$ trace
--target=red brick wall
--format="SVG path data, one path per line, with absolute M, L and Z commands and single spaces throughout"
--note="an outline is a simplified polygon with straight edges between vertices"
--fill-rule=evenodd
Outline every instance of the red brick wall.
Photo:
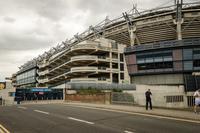
M 85 102 L 94 103 L 105 103 L 106 98 L 104 93 L 100 94 L 68 94 L 66 95 L 66 99 L 64 100 L 73 101 Z

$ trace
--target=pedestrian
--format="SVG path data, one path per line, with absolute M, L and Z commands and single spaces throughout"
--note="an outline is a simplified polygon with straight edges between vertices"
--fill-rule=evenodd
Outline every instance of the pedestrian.
M 197 111 L 197 107 L 200 106 L 200 89 L 199 89 L 195 91 L 194 95 L 195 99 L 194 112 L 197 113 L 199 113 Z
M 151 98 L 152 94 L 149 88 L 148 91 L 145 92 L 146 100 L 146 110 L 148 110 L 148 104 L 150 104 L 150 108 L 152 111 L 152 105 Z

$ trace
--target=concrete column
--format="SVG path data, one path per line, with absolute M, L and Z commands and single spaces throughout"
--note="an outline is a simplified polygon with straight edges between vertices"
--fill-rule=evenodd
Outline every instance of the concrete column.
M 176 23 L 177 27 L 177 38 L 178 40 L 182 40 L 182 32 L 181 27 L 182 21 L 179 21 Z
M 128 28 L 130 37 L 130 42 L 131 46 L 135 45 L 136 36 L 135 32 L 136 30 L 136 26 L 134 25 L 135 26 L 130 26 L 129 30 Z
M 121 83 L 120 74 L 120 53 L 118 53 L 118 79 L 119 83 Z
M 109 55 L 110 56 L 110 79 L 112 84 L 113 77 L 112 77 L 112 50 L 111 49 Z M 112 49 L 112 48 L 111 48 Z

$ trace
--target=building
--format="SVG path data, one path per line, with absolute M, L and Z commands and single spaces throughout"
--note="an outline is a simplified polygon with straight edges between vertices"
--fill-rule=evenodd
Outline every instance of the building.
M 100 88 L 109 88 L 116 87 L 128 89 L 131 86 L 119 86 L 130 82 L 136 85 L 136 91 L 130 93 L 133 93 L 138 104 L 145 105 L 144 92 L 151 87 L 154 94 L 154 103 L 159 106 L 170 107 L 184 107 L 191 106 L 193 102 L 192 94 L 199 86 L 199 66 L 200 12 L 200 3 L 182 3 L 182 1 L 176 1 L 174 5 L 147 10 L 139 12 L 135 6 L 130 12 L 126 12 L 121 16 L 112 20 L 107 18 L 96 26 L 91 26 L 85 31 L 80 34 L 75 35 L 73 38 L 65 41 L 36 58 L 35 72 L 33 85 L 41 87 L 60 88 L 66 88 L 68 84 L 76 88 L 86 88 L 92 86 L 98 88 L 95 84 L 100 84 Z M 30 62 L 17 73 L 17 81 L 18 87 L 24 87 L 29 86 L 25 77 L 20 79 L 19 75 L 32 69 L 26 68 Z M 126 73 L 126 69 L 128 69 L 130 80 Z M 126 57 L 126 63 L 124 60 L 124 54 Z M 116 82 L 118 86 L 114 86 Z M 128 46 L 126 49 L 124 45 Z
M 21 66 L 19 71 L 16 74 L 16 87 L 19 88 L 27 88 L 36 87 L 37 85 L 37 79 L 36 81 L 37 75 L 37 64 L 36 60 L 31 60 L 33 61 L 30 61 Z M 13 78 L 13 83 L 15 83 L 15 74 Z
M 45 59 L 38 63 L 39 70 L 38 71 L 38 87 L 52 87 L 65 88 L 65 84 L 71 85 L 75 85 L 79 84 L 82 88 L 86 87 L 91 87 L 96 88 L 97 86 L 94 87 L 94 85 L 99 84 L 104 84 L 104 86 L 108 84 L 129 84 L 129 77 L 123 53 L 124 51 L 125 45 L 120 44 L 108 39 L 101 38 L 94 41 L 85 41 L 81 42 L 74 46 L 70 47 L 60 54 L 60 53 L 55 56 L 53 56 L 47 60 Z
M 142 39 L 138 39 L 135 44 L 126 48 L 125 53 L 128 70 L 131 77 L 131 83 L 136 84 L 138 93 L 137 92 L 138 103 L 144 105 L 145 103 L 140 101 L 146 101 L 140 98 L 148 88 L 152 90 L 155 95 L 154 103 L 158 106 L 171 107 L 183 107 L 192 106 L 194 102 L 193 99 L 193 92 L 199 88 L 200 81 L 200 77 L 194 74 L 200 72 L 200 13 L 199 11 L 200 7 L 199 5 L 187 7 L 181 3 L 178 3 L 175 11 L 172 9 L 170 10 L 158 11 L 153 14 L 150 14 L 142 16 L 137 19 L 133 20 L 133 25 L 136 27 L 134 32 L 136 37 L 142 35 L 143 37 Z
M 9 80 L 5 80 L 7 81 L 3 82 L 4 86 L 4 89 L 1 90 L 0 88 L 0 106 L 1 104 L 4 105 L 9 105 L 14 104 L 15 90 L 16 89 L 12 86 L 12 82 Z

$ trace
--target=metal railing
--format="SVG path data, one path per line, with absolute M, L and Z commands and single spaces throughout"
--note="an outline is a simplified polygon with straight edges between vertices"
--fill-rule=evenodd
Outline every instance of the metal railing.
M 134 99 L 133 95 L 132 95 L 128 93 L 113 92 L 111 94 L 111 103 L 114 104 L 130 104 L 130 105 L 134 104 Z
M 200 45 L 200 38 L 193 38 L 195 39 L 190 39 L 178 40 L 168 41 L 153 43 L 146 44 L 140 45 L 132 46 L 125 48 L 125 53 L 140 51 L 155 49 L 169 48 L 172 47 L 188 46 L 192 45 L 196 46 L 194 45 Z
M 72 86 L 70 87 L 73 89 L 81 89 L 92 88 L 104 90 L 118 89 L 127 90 L 135 90 L 136 88 L 137 87 L 133 84 L 115 84 L 99 83 L 66 83 Z

